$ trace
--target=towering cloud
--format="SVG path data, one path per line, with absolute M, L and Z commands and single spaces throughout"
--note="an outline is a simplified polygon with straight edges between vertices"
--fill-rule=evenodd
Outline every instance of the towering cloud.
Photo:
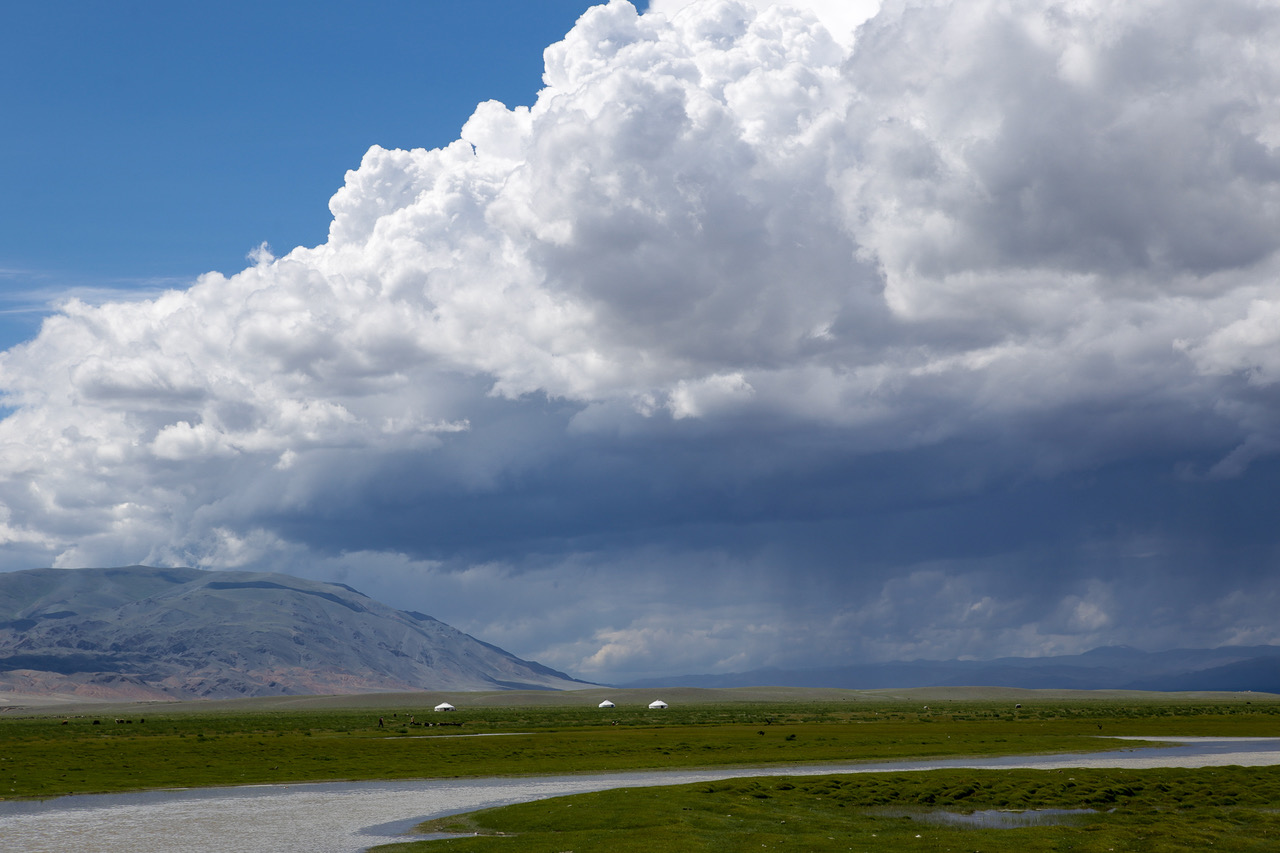
M 0 424 L 0 496 L 7 568 L 149 562 L 339 573 L 460 611 L 436 615 L 591 679 L 672 668 L 742 667 L 800 659 L 1072 650 L 1100 642 L 1269 641 L 1274 500 L 1280 291 L 1280 9 L 1251 1 L 889 2 L 875 6 L 669 0 L 644 13 L 616 0 L 592 9 L 546 54 L 545 87 L 531 107 L 481 103 L 454 143 L 440 150 L 370 150 L 333 198 L 329 241 L 275 258 L 263 247 L 249 268 L 141 302 L 64 305 L 34 340 L 0 355 L 8 415 Z

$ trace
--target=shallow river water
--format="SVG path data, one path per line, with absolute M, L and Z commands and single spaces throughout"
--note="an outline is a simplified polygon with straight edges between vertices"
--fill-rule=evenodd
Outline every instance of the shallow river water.
M 62 797 L 43 801 L 0 801 L 0 849 L 8 853 L 193 853 L 354 853 L 395 839 L 426 818 L 497 805 L 612 788 L 676 784 L 747 776 L 803 775 L 954 768 L 1187 767 L 1280 765 L 1280 738 L 1158 738 L 1173 745 L 1163 748 L 1128 748 L 1120 751 L 1082 755 L 1032 756 L 936 761 L 647 772 L 554 777 L 280 785 Z

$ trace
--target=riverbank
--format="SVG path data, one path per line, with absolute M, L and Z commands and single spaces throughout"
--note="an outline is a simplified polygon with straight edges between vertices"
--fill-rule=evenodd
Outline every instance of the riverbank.
M 707 770 L 492 779 L 378 782 L 269 786 L 64 797 L 49 800 L 0 803 L 0 835 L 7 853 L 37 853 L 50 850 L 75 850 L 79 853 L 204 853 L 214 849 L 236 853 L 278 853 L 282 850 L 306 850 L 310 853 L 355 853 L 392 840 L 422 821 L 455 813 L 570 794 L 626 788 L 684 784 L 750 777 L 817 776 L 965 768 L 983 770 L 1097 768 L 1140 769 L 1159 767 L 1280 766 L 1280 738 L 1252 739 L 1198 739 L 1179 742 L 1167 748 L 1121 747 L 1121 751 L 1092 754 L 820 765 L 801 767 L 744 767 Z

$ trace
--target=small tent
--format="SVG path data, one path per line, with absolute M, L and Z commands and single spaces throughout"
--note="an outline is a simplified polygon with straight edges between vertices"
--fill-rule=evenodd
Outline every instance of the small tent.
M 451 711 L 456 710 L 455 706 L 447 702 L 443 702 L 436 706 L 435 706 L 434 710 L 438 712 Z
M 597 705 L 600 708 L 613 708 L 617 706 L 611 701 L 606 699 Z
M 656 700 L 648 705 L 648 709 L 666 709 L 669 707 L 668 704 L 661 700 Z

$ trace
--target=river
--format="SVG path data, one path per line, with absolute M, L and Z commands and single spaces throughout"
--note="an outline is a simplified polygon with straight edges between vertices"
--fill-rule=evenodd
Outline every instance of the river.
M 273 785 L 61 797 L 42 801 L 0 801 L 0 848 L 8 853 L 205 853 L 215 850 L 224 853 L 357 853 L 375 845 L 399 840 L 412 826 L 428 818 L 504 804 L 613 788 L 678 784 L 738 777 L 773 775 L 810 775 L 947 768 L 1026 769 L 1183 767 L 1280 765 L 1280 738 L 1161 738 L 1170 745 L 1162 748 L 1134 747 L 1103 753 L 858 764 L 787 766 L 645 772 L 551 777 Z

